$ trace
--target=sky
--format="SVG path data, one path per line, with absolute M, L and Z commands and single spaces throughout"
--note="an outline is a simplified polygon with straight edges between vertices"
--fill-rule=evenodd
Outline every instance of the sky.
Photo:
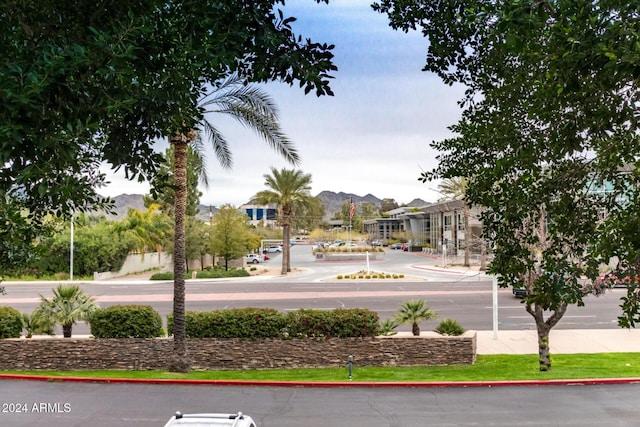
M 427 40 L 418 32 L 406 33 L 389 28 L 387 16 L 371 10 L 371 0 L 330 0 L 329 4 L 318 4 L 313 0 L 290 0 L 281 8 L 286 16 L 294 16 L 298 20 L 292 24 L 295 33 L 316 42 L 334 44 L 334 63 L 338 68 L 330 84 L 335 96 L 318 97 L 312 92 L 306 95 L 300 87 L 274 82 L 261 85 L 275 101 L 280 111 L 280 124 L 300 154 L 301 162 L 297 169 L 312 176 L 311 193 L 313 197 L 323 191 L 343 192 L 363 196 L 371 194 L 381 199 L 390 197 L 400 204 L 408 203 L 417 197 L 425 201 L 435 201 L 442 196 L 437 191 L 437 183 L 422 183 L 418 181 L 421 171 L 435 168 L 437 154 L 430 146 L 431 142 L 452 136 L 447 127 L 457 122 L 461 114 L 457 101 L 462 98 L 463 88 L 446 86 L 436 75 L 422 71 L 428 47 Z M 232 170 L 223 170 L 209 146 L 206 151 L 209 188 L 200 187 L 202 204 L 219 207 L 224 204 L 239 206 L 249 201 L 254 194 L 265 189 L 264 176 L 272 169 L 292 168 L 263 139 L 233 120 L 217 115 L 211 118 L 230 144 L 233 162 Z M 109 185 L 99 191 L 106 196 L 149 192 L 149 185 L 125 180 L 123 176 L 108 173 Z M 164 152 L 167 142 L 157 142 L 156 150 Z

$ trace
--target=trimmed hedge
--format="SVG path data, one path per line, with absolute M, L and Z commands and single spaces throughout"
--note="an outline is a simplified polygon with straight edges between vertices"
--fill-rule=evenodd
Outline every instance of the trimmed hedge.
M 265 338 L 356 337 L 377 336 L 379 328 L 379 318 L 376 312 L 365 309 L 338 309 L 330 311 L 302 309 L 284 314 L 274 309 L 264 308 L 242 308 L 238 309 L 217 310 L 209 312 L 185 312 L 186 332 L 187 338 L 246 338 L 250 339 Z M 167 316 L 168 332 L 170 336 L 173 332 L 173 317 L 171 313 Z
M 378 335 L 379 329 L 379 318 L 377 313 L 367 309 L 353 308 L 355 309 L 337 309 L 330 311 L 311 309 L 302 309 L 290 312 L 287 315 L 288 332 L 291 337 L 342 337 L 357 337 L 374 336 Z
M 96 338 L 153 338 L 163 336 L 162 319 L 158 312 L 149 305 L 118 305 L 110 307 L 98 309 L 94 312 L 89 321 L 92 335 Z
M 286 326 L 285 317 L 279 311 L 269 308 L 236 308 L 224 310 L 217 310 L 209 312 L 185 312 L 186 336 L 192 338 L 246 338 L 250 339 L 279 337 Z M 167 315 L 168 331 L 170 336 L 173 332 L 173 315 Z
M 20 338 L 23 328 L 23 321 L 22 314 L 14 308 L 8 306 L 0 307 L 0 339 L 11 338 Z
M 238 277 L 247 277 L 251 275 L 243 268 L 232 268 L 228 270 L 223 270 L 225 268 L 215 267 L 202 270 L 196 272 L 196 278 L 201 279 L 221 278 Z M 153 274 L 150 278 L 150 280 L 174 280 L 174 272 L 162 272 Z M 190 273 L 185 273 L 185 279 L 191 279 L 192 277 L 191 271 Z

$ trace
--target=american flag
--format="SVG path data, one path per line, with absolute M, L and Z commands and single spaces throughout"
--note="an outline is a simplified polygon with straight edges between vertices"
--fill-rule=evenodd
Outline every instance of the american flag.
M 352 199 L 350 199 L 350 206 L 349 215 L 350 219 L 353 219 L 355 212 L 355 205 Z

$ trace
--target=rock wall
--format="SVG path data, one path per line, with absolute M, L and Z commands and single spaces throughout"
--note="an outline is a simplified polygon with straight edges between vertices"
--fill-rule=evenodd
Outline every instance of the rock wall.
M 474 364 L 476 356 L 476 331 L 469 331 L 458 337 L 443 337 L 431 332 L 416 337 L 406 336 L 355 338 L 270 340 L 216 339 L 192 339 L 187 342 L 193 369 L 214 370 L 339 367 L 346 365 L 349 355 L 354 355 L 354 366 L 428 366 Z M 125 339 L 61 338 L 27 339 L 0 339 L 0 370 L 167 370 L 170 363 L 173 343 L 171 338 L 151 339 Z

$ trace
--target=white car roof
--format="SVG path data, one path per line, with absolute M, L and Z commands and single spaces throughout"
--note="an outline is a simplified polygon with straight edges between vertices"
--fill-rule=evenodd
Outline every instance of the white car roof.
M 184 426 L 195 427 L 199 426 L 206 427 L 220 426 L 241 427 L 255 427 L 255 424 L 252 418 L 239 412 L 236 414 L 210 413 L 180 414 L 182 413 L 178 412 L 165 424 L 165 427 L 178 426 Z

